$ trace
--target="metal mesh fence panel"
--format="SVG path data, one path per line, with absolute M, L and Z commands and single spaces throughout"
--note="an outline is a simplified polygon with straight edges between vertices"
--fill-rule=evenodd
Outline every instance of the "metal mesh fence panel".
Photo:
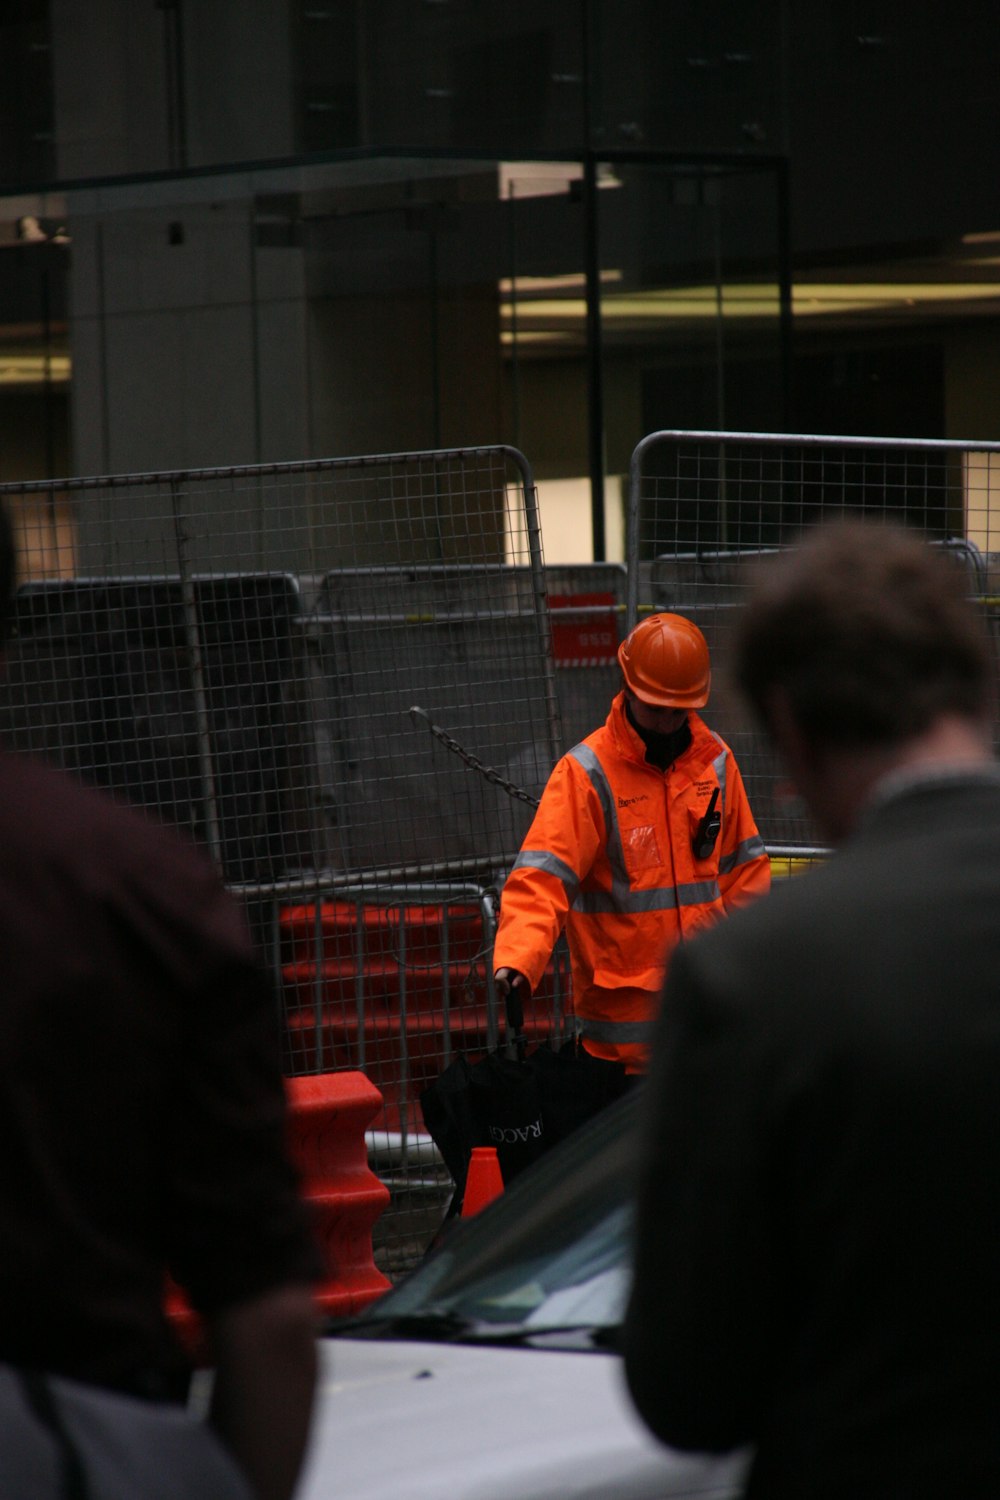
M 713 657 L 713 691 L 706 717 L 734 749 L 762 835 L 771 852 L 775 874 L 794 873 L 819 845 L 814 827 L 788 788 L 766 742 L 749 719 L 727 671 L 732 625 L 743 595 L 746 561 L 793 544 L 802 531 L 819 521 L 850 514 L 909 525 L 949 552 L 966 573 L 970 595 L 978 600 L 995 630 L 1000 577 L 1000 445 L 934 441 L 705 432 L 672 430 L 649 434 L 632 455 L 627 526 L 628 626 L 650 610 L 676 611 L 695 620 L 706 636 Z
M 847 512 L 904 520 L 953 554 L 992 621 L 1000 601 L 994 510 L 1000 446 L 670 432 L 650 434 L 634 452 L 630 485 L 627 566 L 544 564 L 533 481 L 521 454 L 497 448 L 0 487 L 19 541 L 22 577 L 0 703 L 0 727 L 8 741 L 156 813 L 202 842 L 241 901 L 273 973 L 286 1071 L 362 1068 L 384 1093 L 384 1110 L 369 1138 L 375 1166 L 392 1188 L 392 1205 L 377 1227 L 379 1264 L 392 1275 L 420 1256 L 450 1197 L 451 1181 L 422 1128 L 418 1092 L 461 1050 L 475 1055 L 501 1040 L 490 965 L 498 891 L 555 758 L 602 722 L 618 685 L 617 644 L 642 612 L 670 608 L 695 618 L 708 637 L 715 669 L 709 720 L 734 748 L 777 874 L 794 875 L 823 852 L 730 684 L 726 656 L 746 559 L 789 545 L 815 519 Z M 535 1038 L 562 1033 L 571 1009 L 565 952 L 559 948 L 526 1025 Z
M 274 974 L 286 1071 L 362 1068 L 383 1092 L 386 1108 L 370 1139 L 394 1198 L 379 1230 L 381 1263 L 392 1273 L 422 1250 L 451 1185 L 422 1134 L 417 1094 L 459 1048 L 480 1052 L 500 1037 L 489 958 L 495 921 L 495 887 L 519 847 L 537 794 L 562 746 L 535 492 L 528 465 L 515 450 L 496 448 L 1 487 L 19 542 L 21 573 L 6 677 L 0 692 L 0 728 L 14 747 L 40 754 L 187 831 L 206 847 L 229 887 L 240 897 Z M 567 985 L 558 961 L 528 1023 L 539 1036 L 561 1026 Z M 496 773 L 490 780 L 449 748 L 450 737 Z

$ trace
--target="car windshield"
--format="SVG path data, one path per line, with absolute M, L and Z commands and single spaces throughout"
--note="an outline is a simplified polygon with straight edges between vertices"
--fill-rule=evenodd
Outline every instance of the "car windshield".
M 351 1336 L 433 1338 L 457 1341 L 523 1342 L 585 1348 L 611 1347 L 623 1317 L 630 1279 L 636 1102 L 641 1091 L 635 1089 L 514 1181 L 502 1196 L 476 1217 L 462 1221 L 426 1261 L 357 1320 L 337 1331 Z

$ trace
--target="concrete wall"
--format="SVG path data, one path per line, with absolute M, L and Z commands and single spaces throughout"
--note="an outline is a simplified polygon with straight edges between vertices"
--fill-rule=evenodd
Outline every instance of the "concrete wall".
M 75 361 L 73 435 L 76 473 L 104 473 L 284 460 L 302 456 L 308 450 L 308 411 L 302 252 L 298 247 L 258 247 L 250 203 L 235 201 L 153 206 L 134 201 L 104 212 L 96 201 L 75 213 L 72 270 L 72 343 Z

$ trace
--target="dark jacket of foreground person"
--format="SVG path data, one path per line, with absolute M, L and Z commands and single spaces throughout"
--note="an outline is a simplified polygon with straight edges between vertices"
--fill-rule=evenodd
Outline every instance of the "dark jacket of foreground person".
M 778 886 L 767 899 L 680 950 L 673 963 L 653 1048 L 639 1198 L 636 1280 L 626 1324 L 625 1363 L 636 1406 L 659 1437 L 685 1448 L 755 1447 L 748 1492 L 756 1500 L 996 1500 L 1000 1481 L 1000 774 L 990 748 L 992 657 L 959 575 L 914 536 L 853 523 L 808 540 L 776 569 L 748 609 L 737 659 L 742 683 L 835 853 L 824 866 Z
M 642 1412 L 664 1439 L 684 1447 L 724 1449 L 752 1439 L 759 1445 L 750 1494 L 769 1497 L 984 1497 L 1000 1495 L 1000 773 L 918 783 L 873 809 L 851 846 L 824 868 L 774 890 L 766 902 L 676 955 L 649 1096 L 656 1149 L 646 1167 L 646 1225 L 628 1334 L 630 1384 Z

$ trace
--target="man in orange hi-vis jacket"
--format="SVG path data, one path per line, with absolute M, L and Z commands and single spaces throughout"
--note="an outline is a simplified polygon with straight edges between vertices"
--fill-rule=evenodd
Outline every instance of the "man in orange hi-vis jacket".
M 495 979 L 501 1000 L 516 986 L 524 997 L 537 986 L 563 928 L 569 941 L 575 1010 L 586 1051 L 623 1064 L 630 1074 L 645 1071 L 649 1033 L 672 949 L 732 909 L 768 892 L 771 870 L 733 753 L 696 712 L 708 702 L 711 680 L 710 656 L 704 636 L 694 623 L 675 613 L 649 615 L 632 630 L 617 653 L 625 684 L 613 701 L 606 723 L 561 758 L 551 774 L 525 841 L 502 890 L 500 921 L 494 951 Z

